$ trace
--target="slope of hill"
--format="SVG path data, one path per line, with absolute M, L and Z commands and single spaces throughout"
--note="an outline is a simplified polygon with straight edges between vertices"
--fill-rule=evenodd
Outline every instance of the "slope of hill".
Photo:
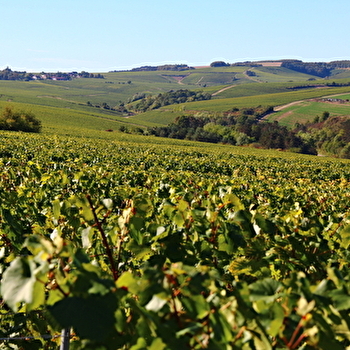
M 310 123 L 301 124 L 293 130 L 279 124 L 263 122 L 262 118 L 276 106 L 292 103 L 296 113 L 313 114 L 317 106 L 333 106 L 331 101 L 307 101 L 308 99 L 343 93 L 342 100 L 350 99 L 350 88 L 340 80 L 326 87 L 327 80 L 313 81 L 314 87 L 305 88 L 302 81 L 277 83 L 258 83 L 258 74 L 273 79 L 271 70 L 242 65 L 226 68 L 231 80 L 233 71 L 238 71 L 235 81 L 222 85 L 225 69 L 218 68 L 218 79 L 215 83 L 213 68 L 197 70 L 211 86 L 199 88 L 198 81 L 183 83 L 192 73 L 182 77 L 172 72 L 125 72 L 107 73 L 105 79 L 39 82 L 0 81 L 0 108 L 7 106 L 32 111 L 43 123 L 43 132 L 36 134 L 0 131 L 0 211 L 1 349 L 57 349 L 59 341 L 76 349 L 246 349 L 279 349 L 340 350 L 350 347 L 350 254 L 350 160 L 299 154 L 305 146 L 316 146 L 326 153 L 350 157 L 350 120 L 338 106 L 338 117 L 324 111 Z M 147 96 L 184 88 L 209 93 L 221 91 L 209 100 L 174 104 L 132 115 L 130 105 Z M 223 136 L 225 144 L 217 144 L 152 136 L 151 130 L 203 137 Z M 261 143 L 252 147 L 237 147 L 229 143 L 248 145 L 255 140 Z M 263 145 L 281 148 L 277 150 L 256 148 Z M 286 78 L 294 73 L 277 69 Z M 295 152 L 284 152 L 287 143 Z M 226 94 L 235 94 L 230 98 L 221 98 Z
M 242 63 L 224 67 L 203 67 L 178 71 L 164 70 L 110 72 L 97 79 L 75 78 L 69 81 L 55 80 L 27 81 L 0 81 L 0 106 L 14 105 L 34 112 L 43 121 L 43 130 L 70 134 L 81 134 L 83 129 L 87 132 L 120 129 L 140 133 L 147 127 L 171 124 L 180 115 L 219 115 L 236 108 L 274 107 L 297 101 L 314 99 L 330 95 L 350 92 L 349 69 L 338 67 L 332 69 L 330 79 L 324 79 L 283 67 L 283 62 L 274 62 Z M 179 90 L 188 91 L 188 95 L 212 94 L 210 100 L 179 103 L 162 107 L 154 104 L 148 108 L 143 114 L 135 106 L 152 95 L 155 100 L 162 100 L 162 94 Z M 326 106 L 319 103 L 310 103 L 298 112 L 289 110 L 277 112 L 269 116 L 269 120 L 278 120 L 284 125 L 291 127 L 296 121 L 303 122 L 321 113 Z M 340 115 L 348 115 L 348 109 L 339 106 L 330 112 Z

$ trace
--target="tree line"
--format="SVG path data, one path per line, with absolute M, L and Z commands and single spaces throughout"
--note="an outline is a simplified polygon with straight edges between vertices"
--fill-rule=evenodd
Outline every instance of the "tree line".
M 342 60 L 344 61 L 334 61 L 326 63 L 327 62 L 303 62 L 300 60 L 286 60 L 282 62 L 281 66 L 285 68 L 290 69 L 302 73 L 313 75 L 324 78 L 330 75 L 333 69 L 342 68 L 350 68 L 350 61 Z
M 147 96 L 143 95 L 135 95 L 133 99 L 139 101 L 133 105 L 129 105 L 129 108 L 137 112 L 144 112 L 150 110 L 156 109 L 161 107 L 173 104 L 178 104 L 188 102 L 207 100 L 211 100 L 211 94 L 207 93 L 191 91 L 186 89 L 182 89 L 175 91 L 171 90 L 171 91 L 165 93 L 161 93 L 156 96 L 150 95 Z
M 165 93 L 161 93 L 156 96 L 150 95 L 143 93 L 137 93 L 128 99 L 126 106 L 125 103 L 120 101 L 117 105 L 113 107 L 106 102 L 94 104 L 87 100 L 86 106 L 107 109 L 112 111 L 116 111 L 121 113 L 131 115 L 136 113 L 140 113 L 160 108 L 160 107 L 175 104 L 197 101 L 207 100 L 211 99 L 211 94 L 207 93 L 193 91 L 185 90 L 170 91 Z
M 0 71 L 0 80 L 32 81 L 33 80 L 71 80 L 75 78 L 93 78 L 104 79 L 103 75 L 99 73 L 96 74 L 83 71 L 79 73 L 77 72 L 72 72 L 64 73 L 66 72 L 48 73 L 44 72 L 38 73 L 28 73 L 25 71 L 13 71 L 8 67 Z
M 175 121 L 167 126 L 155 127 L 151 127 L 146 130 L 129 130 L 124 127 L 120 131 L 127 132 L 133 132 L 156 136 L 205 142 L 230 144 L 240 146 L 248 145 L 260 148 L 289 150 L 300 153 L 311 154 L 318 154 L 313 142 L 308 142 L 308 139 L 300 137 L 297 133 L 300 130 L 290 130 L 286 127 L 281 125 L 277 122 L 270 123 L 260 120 L 267 114 L 273 112 L 273 107 L 264 107 L 260 106 L 255 108 L 245 108 L 241 109 L 235 108 L 219 115 L 213 115 L 206 113 L 199 115 L 183 115 L 176 118 Z
M 191 67 L 186 64 L 165 64 L 167 65 L 151 66 L 143 66 L 131 69 L 132 72 L 145 71 L 164 71 L 162 70 L 176 71 L 191 70 L 195 68 L 193 67 Z M 112 71 L 115 72 L 119 72 L 117 71 Z
M 9 106 L 5 107 L 0 116 L 0 130 L 15 131 L 32 132 L 37 133 L 41 131 L 41 121 L 36 118 L 33 113 L 14 109 Z
M 326 62 L 304 62 L 300 60 L 289 59 L 285 59 L 280 61 L 282 67 L 293 70 L 298 72 L 316 76 L 324 78 L 330 75 L 332 70 L 339 69 L 350 68 L 350 60 L 345 60 Z M 215 61 L 210 64 L 210 67 L 220 67 L 241 66 L 258 67 L 263 65 L 258 62 L 253 62 L 249 61 L 243 62 L 239 62 L 231 64 L 223 61 Z
M 239 109 L 235 108 L 220 115 L 213 115 L 207 114 L 194 116 L 190 115 L 183 115 L 176 118 L 174 122 L 166 126 L 148 128 L 147 133 L 155 136 L 206 142 L 230 144 L 240 146 L 247 145 L 260 148 L 288 150 L 299 153 L 315 155 L 319 153 L 330 156 L 350 159 L 350 119 L 346 116 L 331 116 L 329 112 L 325 111 L 319 116 L 315 116 L 313 120 L 305 123 L 296 123 L 294 127 L 290 129 L 276 122 L 269 122 L 261 120 L 265 115 L 273 111 L 272 107 L 265 108 L 264 107 Z
M 311 121 L 303 124 L 297 123 L 295 126 L 295 130 L 297 131 L 301 138 L 314 145 L 314 147 L 318 149 L 321 154 L 350 159 L 350 119 L 346 116 L 331 116 L 329 112 L 324 111 L 321 116 L 317 116 Z

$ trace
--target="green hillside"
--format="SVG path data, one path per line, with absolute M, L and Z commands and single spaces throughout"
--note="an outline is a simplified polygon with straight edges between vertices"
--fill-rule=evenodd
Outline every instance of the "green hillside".
M 284 108 L 279 109 L 274 113 L 268 116 L 268 121 L 277 121 L 282 124 L 291 127 L 297 122 L 302 123 L 308 122 L 313 120 L 316 116 L 320 116 L 324 111 L 328 111 L 332 116 L 350 116 L 350 103 L 342 102 L 338 102 L 337 99 L 341 99 L 345 100 L 350 98 L 350 94 L 343 95 L 329 96 L 329 101 L 326 99 L 314 99 L 301 101 L 291 105 Z M 336 101 L 332 102 L 333 98 Z
M 195 114 L 202 113 L 221 113 L 236 108 L 247 108 L 259 106 L 280 106 L 294 101 L 305 100 L 330 95 L 350 92 L 350 87 L 346 86 L 349 82 L 349 69 L 334 69 L 329 79 L 318 77 L 282 67 L 277 62 L 261 65 L 235 65 L 228 67 L 208 67 L 178 71 L 163 70 L 153 71 L 127 71 L 103 73 L 104 79 L 88 78 L 78 78 L 68 81 L 51 80 L 29 81 L 12 81 L 0 80 L 0 106 L 14 105 L 32 111 L 42 120 L 44 130 L 54 130 L 60 132 L 72 133 L 74 128 L 85 128 L 89 130 L 116 130 L 123 124 L 127 126 L 146 126 L 166 125 L 185 113 Z M 134 101 L 144 96 L 156 95 L 182 89 L 213 94 L 211 100 L 170 105 L 140 113 L 133 110 Z M 282 111 L 271 116 L 272 120 L 279 118 L 284 125 L 292 125 L 295 120 L 307 120 L 309 113 L 311 117 L 319 112 L 320 105 L 315 106 L 315 111 L 311 107 L 300 112 L 300 117 L 292 117 L 289 122 L 287 113 L 281 118 Z M 338 108 L 337 114 L 346 114 L 348 110 Z
M 350 208 L 350 160 L 335 157 L 350 158 L 350 89 L 347 79 L 335 79 L 347 72 L 335 72 L 330 81 L 274 65 L 270 66 L 243 65 L 220 68 L 205 68 L 180 71 L 104 72 L 104 79 L 82 78 L 66 81 L 0 81 L 0 121 L 6 111 L 15 110 L 20 120 L 28 111 L 43 123 L 41 133 L 0 131 L 0 349 L 56 350 L 65 341 L 74 349 L 154 349 L 272 350 L 276 349 L 341 350 L 350 348 Z M 147 108 L 139 114 L 136 107 L 141 100 Z

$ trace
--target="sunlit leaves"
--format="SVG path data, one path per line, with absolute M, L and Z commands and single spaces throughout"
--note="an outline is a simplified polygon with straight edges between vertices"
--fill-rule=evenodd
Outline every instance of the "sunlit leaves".
M 1 294 L 11 308 L 15 311 L 17 311 L 20 303 L 26 303 L 29 309 L 32 309 L 41 305 L 44 301 L 44 296 L 45 288 L 44 281 L 41 282 L 37 280 L 37 276 L 42 278 L 42 274 L 33 260 L 31 259 L 22 258 L 18 257 L 13 261 L 8 269 L 4 273 L 1 286 Z
M 76 337 L 71 342 L 77 348 L 179 349 L 183 348 L 238 349 L 298 348 L 335 349 L 350 345 L 349 324 L 349 228 L 350 168 L 348 163 L 276 153 L 261 157 L 256 150 L 222 148 L 220 152 L 208 149 L 168 147 L 85 140 L 79 140 L 19 135 L 15 142 L 7 142 L 8 152 L 1 158 L 0 186 L 0 249 L 1 297 L 8 305 L 3 309 L 7 316 L 6 327 L 10 333 L 19 312 L 36 312 L 41 321 L 55 333 L 62 327 L 71 327 Z M 28 318 L 25 324 L 18 325 L 18 333 L 35 325 Z M 13 318 L 7 307 L 17 311 Z

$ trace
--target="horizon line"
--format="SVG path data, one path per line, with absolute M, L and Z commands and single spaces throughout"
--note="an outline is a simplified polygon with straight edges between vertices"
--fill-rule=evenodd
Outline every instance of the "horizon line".
M 212 62 L 222 61 L 229 64 L 246 63 L 250 62 L 254 63 L 265 62 L 279 62 L 289 60 L 299 60 L 308 63 L 327 63 L 337 61 L 350 61 L 350 58 L 339 57 L 316 59 L 307 59 L 299 57 L 291 57 L 287 58 L 285 56 L 281 58 L 270 58 L 266 57 L 260 58 L 244 58 L 238 59 L 233 62 L 229 60 L 221 58 L 214 58 L 210 63 L 198 62 L 192 64 L 184 62 L 167 61 L 157 62 L 146 62 L 124 66 L 106 68 L 68 67 L 60 67 L 50 68 L 46 67 L 38 68 L 12 67 L 8 64 L 1 66 L 0 71 L 9 68 L 15 71 L 24 71 L 28 73 L 35 73 L 44 72 L 48 73 L 57 72 L 81 72 L 83 71 L 95 73 L 102 73 L 130 71 L 133 69 L 148 66 L 156 67 L 166 65 L 179 65 L 184 64 L 190 67 L 197 68 L 209 67 Z

